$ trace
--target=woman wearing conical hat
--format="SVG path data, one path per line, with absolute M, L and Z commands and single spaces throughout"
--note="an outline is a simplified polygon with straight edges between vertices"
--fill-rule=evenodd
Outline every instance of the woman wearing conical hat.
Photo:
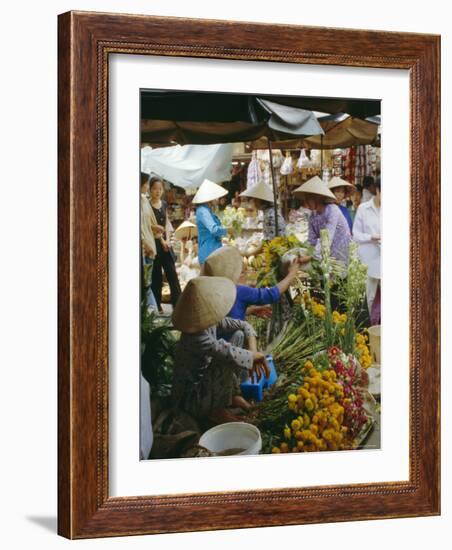
M 213 211 L 213 207 L 218 199 L 226 195 L 228 191 L 215 183 L 205 179 L 199 188 L 192 201 L 193 204 L 197 205 L 196 212 L 196 221 L 198 233 L 198 257 L 200 265 L 202 266 L 210 253 L 222 246 L 222 237 L 226 236 L 228 232 L 223 226 L 220 220 Z
M 234 283 L 227 278 L 202 276 L 189 281 L 178 301 L 172 317 L 174 327 L 182 333 L 176 348 L 172 397 L 173 405 L 197 418 L 208 417 L 216 423 L 239 420 L 227 409 L 232 406 L 242 406 L 246 408 L 250 405 L 241 397 L 237 380 L 241 378 L 240 371 L 244 371 L 254 377 L 269 376 L 269 369 L 263 353 L 239 347 L 219 337 L 217 333 L 232 334 L 238 331 L 243 331 L 249 347 L 256 349 L 255 332 L 249 323 L 225 317 L 235 302 L 236 290 Z
M 278 231 L 276 232 L 274 201 L 273 191 L 268 184 L 261 180 L 260 182 L 240 194 L 239 196 L 251 198 L 256 208 L 263 211 L 264 216 L 263 231 L 263 237 L 265 241 L 269 241 L 278 236 L 285 234 L 286 223 L 282 215 L 278 210 L 277 216 L 278 222 Z M 258 251 L 253 252 L 257 253 Z
M 248 306 L 260 306 L 272 304 L 280 300 L 282 295 L 287 291 L 295 278 L 299 269 L 299 265 L 310 261 L 311 257 L 307 256 L 300 258 L 290 266 L 287 275 L 276 285 L 272 287 L 268 287 L 256 288 L 244 285 L 238 284 L 242 270 L 243 263 L 243 259 L 239 251 L 235 247 L 225 246 L 212 253 L 206 261 L 204 269 L 204 274 L 208 276 L 221 277 L 225 277 L 231 280 L 236 286 L 236 299 L 227 316 L 236 319 L 245 320 Z
M 305 206 L 311 210 L 308 228 L 308 239 L 311 244 L 315 246 L 315 256 L 320 257 L 320 233 L 321 229 L 327 229 L 330 237 L 330 244 L 331 256 L 339 260 L 346 262 L 348 261 L 348 252 L 351 239 L 351 233 L 347 222 L 336 203 L 336 196 L 329 190 L 327 185 L 316 175 L 296 189 L 292 192 L 304 201 Z
M 332 192 L 335 195 L 338 206 L 345 218 L 348 224 L 351 232 L 353 227 L 353 223 L 351 215 L 349 210 L 346 205 L 346 201 L 350 198 L 352 193 L 354 189 L 353 185 L 339 177 L 335 176 L 328 182 L 328 187 Z
M 259 255 L 263 250 L 263 245 L 265 241 L 270 241 L 276 237 L 285 235 L 286 224 L 284 219 L 279 210 L 275 214 L 273 190 L 262 179 L 259 183 L 241 193 L 242 196 L 251 198 L 256 208 L 262 210 L 264 219 L 263 224 L 263 241 L 248 255 Z M 280 319 L 284 322 L 290 318 L 291 314 L 291 306 L 292 302 L 289 293 L 286 291 L 280 299 L 272 305 L 273 314 L 272 319 Z M 274 330 L 278 331 L 280 327 L 274 327 L 272 323 L 271 334 Z

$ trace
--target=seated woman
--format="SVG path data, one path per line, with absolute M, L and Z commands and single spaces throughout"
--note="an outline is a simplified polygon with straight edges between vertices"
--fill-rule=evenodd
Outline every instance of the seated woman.
M 339 177 L 335 176 L 330 180 L 328 184 L 328 188 L 332 191 L 336 198 L 338 206 L 345 218 L 351 231 L 352 231 L 353 223 L 351 215 L 349 209 L 346 205 L 346 201 L 351 195 L 354 189 L 353 185 Z
M 193 198 L 192 203 L 197 205 L 196 212 L 196 222 L 198 234 L 198 244 L 199 248 L 198 252 L 199 264 L 202 266 L 209 255 L 214 251 L 222 246 L 222 237 L 226 236 L 228 232 L 223 226 L 220 220 L 212 210 L 219 198 L 227 195 L 228 191 L 215 183 L 206 179 L 201 185 Z
M 248 307 L 254 305 L 268 305 L 277 302 L 288 289 L 295 278 L 300 264 L 306 263 L 310 261 L 311 257 L 307 256 L 301 258 L 290 266 L 287 276 L 276 285 L 272 287 L 264 288 L 256 288 L 238 284 L 241 275 L 243 262 L 240 252 L 234 247 L 225 246 L 210 255 L 205 264 L 204 273 L 209 276 L 220 277 L 225 277 L 231 280 L 236 286 L 237 293 L 235 301 L 227 316 L 236 319 L 245 320 Z
M 315 256 L 320 258 L 320 231 L 327 228 L 330 238 L 330 246 L 331 256 L 336 259 L 348 263 L 348 256 L 349 246 L 351 239 L 351 233 L 347 222 L 337 205 L 335 196 L 328 188 L 326 184 L 317 175 L 295 189 L 293 193 L 304 201 L 306 207 L 310 209 L 312 213 L 309 218 L 308 233 L 308 240 L 315 248 Z
M 217 423 L 241 420 L 228 409 L 232 406 L 249 408 L 249 404 L 240 395 L 240 389 L 237 382 L 240 377 L 240 371 L 245 370 L 253 377 L 269 376 L 269 370 L 264 354 L 256 351 L 256 335 L 251 325 L 243 321 L 231 319 L 226 317 L 235 301 L 236 295 L 236 286 L 226 278 L 202 276 L 189 281 L 178 301 L 172 319 L 174 327 L 182 333 L 176 348 L 172 400 L 176 409 L 181 409 L 197 418 L 206 417 Z M 228 342 L 217 337 L 217 331 L 230 334 L 243 330 L 249 350 L 238 347 L 234 341 Z

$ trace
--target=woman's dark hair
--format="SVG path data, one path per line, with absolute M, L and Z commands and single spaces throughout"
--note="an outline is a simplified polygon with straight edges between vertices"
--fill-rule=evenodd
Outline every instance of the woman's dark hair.
M 153 185 L 157 182 L 158 182 L 162 183 L 162 187 L 163 187 L 163 182 L 161 178 L 154 176 L 149 179 L 149 186 L 150 190 L 152 189 Z
M 375 184 L 376 188 L 378 188 L 381 192 L 381 178 L 378 176 L 376 179 Z
M 141 172 L 140 179 L 140 187 L 141 187 L 149 181 L 149 174 L 147 174 L 143 172 Z
M 363 190 L 363 189 L 362 185 L 358 184 L 355 187 L 355 191 L 357 191 L 362 194 Z

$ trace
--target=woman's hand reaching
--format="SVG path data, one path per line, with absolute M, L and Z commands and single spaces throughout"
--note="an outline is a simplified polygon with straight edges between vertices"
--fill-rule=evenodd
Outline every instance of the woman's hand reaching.
M 252 382 L 256 381 L 256 382 L 260 380 L 262 376 L 269 377 L 270 373 L 270 370 L 267 362 L 264 353 L 260 352 L 253 352 L 253 366 L 250 373 L 250 378 Z

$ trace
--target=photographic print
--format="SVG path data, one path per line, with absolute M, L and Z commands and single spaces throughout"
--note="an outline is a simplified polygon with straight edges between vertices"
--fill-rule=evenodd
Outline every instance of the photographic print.
M 377 99 L 261 95 L 142 89 L 140 93 L 140 133 L 141 359 L 140 456 L 141 460 L 380 449 L 380 372 L 381 282 L 380 261 L 383 248 L 380 223 L 381 197 L 381 102 Z
M 440 213 L 440 36 L 423 34 L 68 11 L 59 16 L 58 103 L 58 532 L 68 539 L 436 515 L 440 513 L 439 455 Z

